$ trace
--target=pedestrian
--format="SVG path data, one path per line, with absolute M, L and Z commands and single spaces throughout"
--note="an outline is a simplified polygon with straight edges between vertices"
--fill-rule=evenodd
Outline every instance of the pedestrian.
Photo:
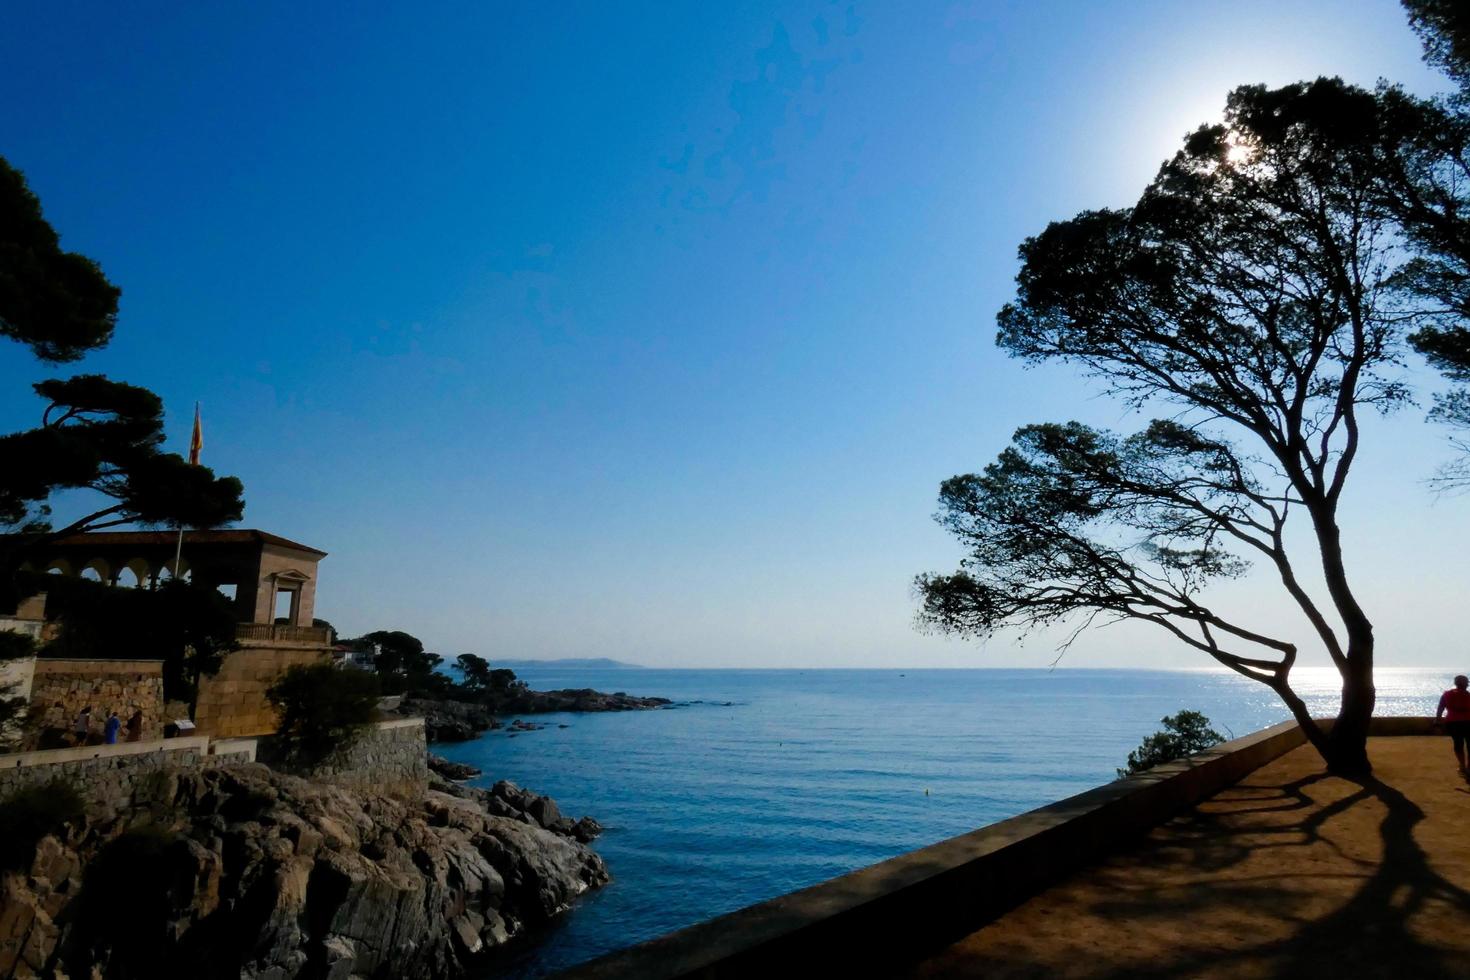
M 141 740 L 143 724 L 143 714 L 141 710 L 136 710 L 128 720 L 126 728 L 127 732 L 126 739 L 127 742 L 137 742 Z
M 1441 697 L 1436 714 L 1436 724 L 1443 720 L 1445 729 L 1452 739 L 1452 747 L 1462 775 L 1470 776 L 1470 771 L 1467 767 L 1467 751 L 1470 740 L 1470 678 L 1463 674 L 1454 677 L 1454 687 L 1444 692 Z
M 91 731 L 91 715 L 92 709 L 89 704 L 79 712 L 75 720 L 73 729 L 74 743 L 79 746 L 87 744 Z
M 119 731 L 123 724 L 115 711 L 110 712 L 104 727 L 104 738 L 105 744 L 113 745 L 117 743 Z

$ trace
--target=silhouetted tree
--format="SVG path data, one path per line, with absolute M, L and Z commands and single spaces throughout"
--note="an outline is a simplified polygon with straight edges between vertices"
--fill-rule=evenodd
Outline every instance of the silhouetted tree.
M 1402 284 L 1434 313 L 1433 319 L 1410 336 L 1410 343 L 1454 384 L 1449 392 L 1436 397 L 1431 419 L 1449 425 L 1457 458 L 1442 468 L 1434 481 L 1443 490 L 1470 490 L 1470 304 L 1470 5 L 1456 0 L 1404 0 L 1412 24 L 1424 43 L 1426 61 L 1443 70 L 1460 89 L 1448 98 L 1420 99 L 1393 88 L 1383 92 L 1388 109 L 1386 135 L 1385 198 L 1418 255 L 1401 273 Z
M 74 361 L 90 350 L 105 346 L 112 336 L 120 291 L 107 280 L 95 262 L 82 255 L 61 250 L 57 233 L 43 217 L 39 200 L 29 190 L 22 174 L 0 157 L 0 335 L 30 346 L 38 358 L 51 362 Z
M 364 650 L 377 646 L 374 666 L 386 694 L 438 692 L 452 683 L 449 678 L 437 673 L 437 668 L 444 661 L 440 655 L 426 651 L 422 642 L 411 634 L 396 630 L 379 630 L 351 639 L 343 641 L 345 645 Z
M 518 680 L 513 670 L 506 668 L 500 668 L 490 670 L 488 688 L 493 693 L 503 693 L 517 688 L 526 689 L 525 681 Z
M 1160 719 L 1163 729 L 1146 737 L 1137 749 L 1129 753 L 1125 768 L 1116 769 L 1119 778 L 1149 769 L 1161 764 L 1190 756 L 1224 741 L 1224 737 L 1209 727 L 1210 719 L 1198 711 L 1187 710 Z
M 468 653 L 459 655 L 456 659 L 455 665 L 461 675 L 464 687 L 472 691 L 483 691 L 489 689 L 491 672 L 489 663 L 483 658 L 475 654 Z
M 1420 38 L 1425 48 L 1425 60 L 1444 71 L 1460 88 L 1463 93 L 1470 94 L 1470 11 L 1462 0 L 1403 0 L 1403 5 L 1409 15 L 1411 25 Z
M 40 382 L 33 387 L 46 404 L 37 427 L 0 437 L 0 532 L 11 532 L 0 537 L 0 575 L 9 575 L 30 550 L 64 535 L 132 523 L 208 527 L 240 519 L 242 485 L 233 477 L 216 478 L 207 467 L 191 466 L 177 454 L 163 452 L 163 407 L 156 394 L 94 374 Z M 60 250 L 58 239 L 20 173 L 0 157 L 0 335 L 25 343 L 42 362 L 72 361 L 108 342 L 113 330 L 119 293 L 90 259 Z M 62 527 L 52 526 L 48 501 L 56 492 L 89 489 L 104 498 L 100 506 Z M 14 582 L 7 579 L 0 591 L 0 606 L 16 599 Z
M 47 618 L 59 624 L 59 635 L 42 650 L 49 656 L 85 659 L 161 659 L 165 697 L 196 704 L 200 680 L 217 672 L 227 654 L 238 647 L 236 639 L 237 619 L 232 602 L 214 589 L 184 580 L 168 580 L 154 589 L 117 588 L 86 580 L 47 576 Z
M 968 553 L 957 574 L 919 576 L 923 624 L 969 636 L 1110 618 L 1148 623 L 1277 692 L 1334 772 L 1367 773 L 1366 734 L 1375 701 L 1373 626 L 1348 578 L 1337 514 L 1360 443 L 1359 412 L 1392 410 L 1408 396 L 1394 369 L 1412 318 L 1392 303 L 1400 253 L 1395 221 L 1379 204 L 1382 106 L 1376 95 L 1325 79 L 1276 89 L 1243 86 L 1229 96 L 1225 123 L 1196 130 L 1131 209 L 1092 211 L 1053 225 L 1022 245 L 1017 299 L 1000 312 L 998 344 L 1026 362 L 1075 362 L 1133 409 L 1169 405 L 1169 414 L 1126 437 L 1075 423 L 1024 426 L 994 464 L 942 484 L 938 520 L 963 542 Z M 1342 678 L 1342 705 L 1330 736 L 1315 723 L 1289 681 L 1299 644 L 1214 609 L 1201 595 L 1210 582 L 1244 573 L 1245 555 L 1264 560 L 1301 611 Z M 1325 602 L 1298 575 L 1302 560 L 1320 571 Z

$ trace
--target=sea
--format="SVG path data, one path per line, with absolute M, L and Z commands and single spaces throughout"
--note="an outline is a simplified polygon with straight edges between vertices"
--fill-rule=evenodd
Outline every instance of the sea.
M 490 732 L 472 742 L 435 746 L 440 755 L 482 768 L 482 787 L 504 778 L 554 798 L 565 816 L 593 815 L 607 829 L 593 846 L 608 864 L 614 881 L 582 899 L 570 913 L 493 965 L 483 977 L 539 978 L 661 934 L 812 884 L 1038 807 L 1109 781 L 1143 737 L 1159 729 L 1161 718 L 1187 708 L 1204 712 L 1223 736 L 1240 736 L 1289 718 L 1269 689 L 1227 671 L 1050 669 L 687 670 L 532 667 L 516 671 L 534 689 L 583 687 L 670 698 L 674 706 L 648 711 L 527 716 L 544 729 L 526 733 Z M 1379 715 L 1431 715 L 1452 670 L 1379 669 Z M 1316 715 L 1336 714 L 1339 682 L 1331 668 L 1295 670 L 1292 681 Z

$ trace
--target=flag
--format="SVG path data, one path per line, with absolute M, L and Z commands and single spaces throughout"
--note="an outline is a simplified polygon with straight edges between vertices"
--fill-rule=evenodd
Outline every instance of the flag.
M 202 426 L 199 403 L 197 401 L 189 451 L 189 464 L 194 465 L 200 465 L 200 454 L 203 444 Z

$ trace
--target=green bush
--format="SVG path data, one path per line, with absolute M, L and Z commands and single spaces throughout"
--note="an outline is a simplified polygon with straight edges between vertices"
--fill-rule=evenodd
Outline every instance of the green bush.
M 288 756 L 297 761 L 309 763 L 322 760 L 351 743 L 374 718 L 380 691 L 377 675 L 363 671 L 338 668 L 327 663 L 291 667 L 267 690 L 267 697 L 280 713 L 278 735 Z
M 1126 768 L 1117 770 L 1119 778 L 1152 768 L 1160 764 L 1189 756 L 1224 741 L 1224 737 L 1209 727 L 1211 721 L 1201 712 L 1186 710 L 1160 720 L 1165 729 L 1146 737 L 1138 748 L 1129 754 Z
M 79 825 L 85 816 L 85 802 L 70 784 L 61 780 L 21 789 L 0 803 L 0 869 L 19 871 L 26 869 L 34 859 L 36 845 L 48 834 L 63 835 L 68 826 Z

